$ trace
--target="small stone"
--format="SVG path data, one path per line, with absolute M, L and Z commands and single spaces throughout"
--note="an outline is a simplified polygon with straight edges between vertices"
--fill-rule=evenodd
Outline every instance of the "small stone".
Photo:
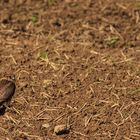
M 61 135 L 68 134 L 70 130 L 70 128 L 68 126 L 64 125 L 57 125 L 56 127 L 55 125 L 54 132 L 56 135 Z
M 50 124 L 46 123 L 48 124 L 43 124 L 42 127 L 47 128 L 51 127 L 50 126 Z

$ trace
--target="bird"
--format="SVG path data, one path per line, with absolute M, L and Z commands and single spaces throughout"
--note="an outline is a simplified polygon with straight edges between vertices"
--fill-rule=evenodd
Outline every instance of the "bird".
M 8 107 L 10 104 L 12 98 L 15 92 L 16 88 L 15 81 L 6 79 L 1 79 L 0 82 L 0 109 L 4 107 Z

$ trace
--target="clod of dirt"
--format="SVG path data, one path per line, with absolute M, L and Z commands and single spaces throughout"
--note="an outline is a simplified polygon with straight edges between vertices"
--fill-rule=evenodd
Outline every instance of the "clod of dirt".
M 56 135 L 61 135 L 68 134 L 70 132 L 70 128 L 68 126 L 64 125 L 57 125 L 56 127 L 55 125 L 54 132 Z
M 2 79 L 0 82 L 0 108 L 4 108 L 2 107 L 6 106 L 4 107 L 8 106 L 15 92 L 16 86 L 14 82 L 6 79 Z
M 6 11 L 5 11 L 1 13 L 0 16 L 0 22 L 5 23 L 3 24 L 7 24 L 11 19 L 11 15 Z

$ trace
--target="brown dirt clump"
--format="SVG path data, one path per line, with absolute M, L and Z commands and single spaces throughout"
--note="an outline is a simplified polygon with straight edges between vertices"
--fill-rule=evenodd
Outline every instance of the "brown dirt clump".
M 140 2 L 135 0 L 107 0 L 109 1 L 101 0 L 42 0 L 1 0 L 0 3 L 0 70 L 0 78 L 7 77 L 14 74 L 16 77 L 16 92 L 10 106 L 6 111 L 5 114 L 0 116 L 0 140 L 17 140 L 140 140 Z M 62 135 L 55 135 L 54 128 L 59 125 L 65 125 L 69 126 L 69 133 Z

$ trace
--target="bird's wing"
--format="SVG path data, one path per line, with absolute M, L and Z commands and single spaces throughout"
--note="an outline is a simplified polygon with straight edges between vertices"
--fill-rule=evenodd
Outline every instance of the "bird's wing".
M 0 80 L 0 89 L 4 87 L 5 85 L 9 84 L 9 81 L 5 79 L 1 79 L 3 80 Z
M 5 101 L 12 97 L 15 91 L 15 84 L 11 81 L 9 81 L 4 79 L 0 81 L 0 100 Z
M 7 87 L 4 94 L 3 99 L 7 100 L 11 99 L 15 92 L 15 88 L 16 88 L 14 83 L 10 83 L 8 87 L 7 85 Z

